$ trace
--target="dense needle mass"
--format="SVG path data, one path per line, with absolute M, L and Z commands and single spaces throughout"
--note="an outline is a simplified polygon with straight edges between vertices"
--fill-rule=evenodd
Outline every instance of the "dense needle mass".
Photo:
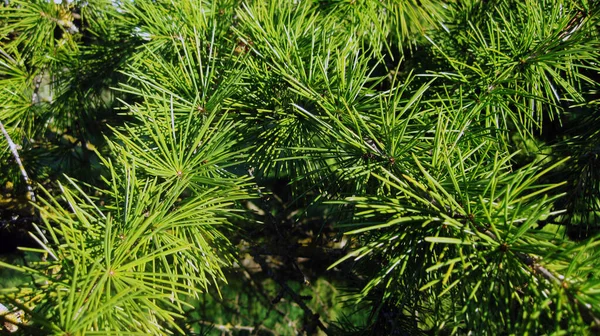
M 600 330 L 600 114 L 598 109 L 600 78 L 600 2 L 589 0 L 346 0 L 317 1 L 163 0 L 91 1 L 5 0 L 0 6 L 0 261 L 0 326 L 2 332 L 38 335 L 130 334 L 289 335 L 459 335 L 594 334 Z

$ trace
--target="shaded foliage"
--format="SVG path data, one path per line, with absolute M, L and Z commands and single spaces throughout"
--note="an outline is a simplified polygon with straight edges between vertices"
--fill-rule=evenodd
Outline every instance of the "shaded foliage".
M 29 237 L 20 249 L 21 257 L 0 261 L 7 278 L 21 273 L 24 278 L 0 290 L 0 302 L 12 311 L 2 319 L 26 334 L 319 334 L 345 335 L 492 334 L 592 334 L 599 328 L 598 215 L 600 208 L 598 78 L 600 12 L 597 1 L 546 0 L 246 1 L 229 0 L 31 1 L 9 0 L 0 5 L 0 117 L 5 141 L 0 147 L 1 223 L 2 237 Z M 23 315 L 18 322 L 11 316 L 18 311 Z

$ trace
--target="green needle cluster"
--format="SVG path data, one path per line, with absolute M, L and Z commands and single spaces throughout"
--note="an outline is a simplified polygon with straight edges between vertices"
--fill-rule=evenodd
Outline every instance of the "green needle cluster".
M 0 268 L 22 273 L 27 279 L 15 287 L 0 289 L 2 331 L 38 335 L 157 335 L 194 333 L 210 317 L 197 315 L 199 302 L 211 292 L 218 302 L 236 270 L 243 269 L 249 283 L 262 293 L 263 286 L 246 267 L 251 259 L 273 286 L 281 287 L 264 304 L 266 318 L 250 327 L 227 321 L 212 332 L 269 334 L 396 335 L 585 335 L 600 331 L 600 30 L 600 2 L 593 0 L 179 0 L 99 0 L 87 1 L 7 0 L 0 4 L 0 203 L 2 230 L 26 233 L 22 262 L 0 261 Z M 325 280 L 347 276 L 338 289 L 364 318 L 352 319 L 347 313 L 318 315 L 316 307 L 281 268 L 302 274 L 302 286 L 311 286 L 307 274 L 317 274 L 320 289 Z M 285 298 L 296 305 L 300 328 L 271 330 L 262 324 L 273 310 L 290 319 L 276 307 Z M 306 258 L 328 263 L 312 269 L 299 263 Z

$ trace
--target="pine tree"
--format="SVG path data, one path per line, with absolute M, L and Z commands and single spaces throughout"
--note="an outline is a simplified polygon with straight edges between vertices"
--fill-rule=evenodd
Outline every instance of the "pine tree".
M 14 237 L 27 235 L 22 262 L 0 260 L 0 267 L 27 276 L 19 286 L 0 288 L 1 318 L 6 331 L 34 335 L 244 333 L 266 334 L 395 335 L 444 334 L 595 334 L 600 328 L 599 218 L 600 210 L 600 122 L 598 104 L 600 77 L 600 2 L 593 0 L 352 0 L 311 1 L 165 0 L 88 1 L 6 0 L 0 7 L 0 100 L 2 211 L 2 230 Z M 207 296 L 228 313 L 227 290 L 245 293 L 250 288 L 260 307 L 256 318 L 242 317 L 247 326 L 205 315 Z M 327 279 L 349 307 L 314 302 L 306 293 L 325 293 L 319 279 Z M 287 321 L 270 330 L 270 312 Z M 238 275 L 245 280 L 242 289 L 227 281 Z M 281 310 L 282 300 L 291 303 L 298 314 Z M 250 261 L 260 273 L 247 269 Z

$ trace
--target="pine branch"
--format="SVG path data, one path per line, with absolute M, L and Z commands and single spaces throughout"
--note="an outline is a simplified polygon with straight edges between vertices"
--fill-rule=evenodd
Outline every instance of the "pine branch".
M 255 334 L 261 331 L 265 331 L 270 333 L 274 335 L 277 333 L 276 332 L 266 327 L 261 325 L 257 327 L 253 326 L 247 326 L 227 324 L 225 325 L 212 323 L 212 322 L 200 320 L 193 320 L 188 323 L 196 323 L 211 327 L 229 335 L 233 335 L 235 331 L 246 331 L 251 334 Z
M 34 84 L 34 88 L 32 96 L 32 105 L 38 104 L 40 102 L 39 93 L 40 88 L 42 80 L 43 80 L 43 70 L 40 74 L 35 77 Z
M 296 304 L 298 304 L 305 314 L 306 321 L 305 325 L 305 329 L 313 329 L 317 327 L 327 334 L 330 334 L 327 327 L 321 322 L 319 314 L 314 313 L 305 303 L 302 296 L 295 291 L 269 267 L 265 259 L 260 254 L 258 250 L 252 252 L 253 257 L 261 267 L 263 271 L 279 284 L 283 292 L 287 293 Z
M 4 48 L 0 48 L 0 54 L 5 57 L 13 63 L 17 63 L 16 62 L 13 57 L 12 57 L 7 53 L 2 49 Z
M 582 315 L 587 321 L 585 322 L 589 323 L 593 322 L 595 326 L 600 326 L 600 318 L 597 317 L 591 307 L 579 302 L 568 289 L 568 283 L 564 281 L 565 277 L 560 274 L 556 274 L 539 264 L 534 257 L 526 253 L 520 252 L 514 253 L 522 262 L 533 270 L 537 274 L 541 274 L 544 279 L 556 285 L 560 286 L 566 290 L 569 301 L 573 304 L 577 305 L 581 311 L 586 312 Z M 484 233 L 495 241 L 500 241 L 494 233 L 485 229 Z
M 5 128 L 2 122 L 0 120 L 0 128 L 2 131 L 11 151 L 16 162 L 19 167 L 21 174 L 27 186 L 28 194 L 29 199 L 33 202 L 36 202 L 35 194 L 33 190 L 31 181 L 20 158 L 16 144 L 15 144 Z

